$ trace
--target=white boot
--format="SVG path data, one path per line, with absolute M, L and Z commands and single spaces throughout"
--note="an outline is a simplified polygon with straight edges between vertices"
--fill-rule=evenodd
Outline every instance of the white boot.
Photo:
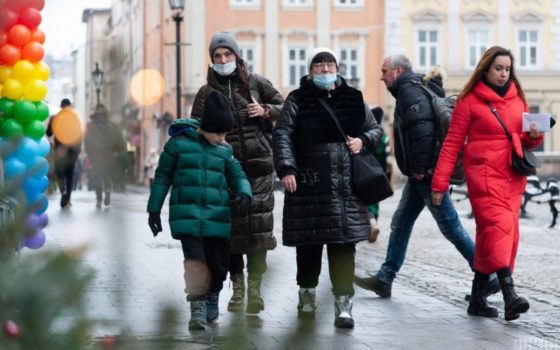
M 375 242 L 380 232 L 380 231 L 377 225 L 377 221 L 375 218 L 371 218 L 370 221 L 371 230 L 370 235 L 368 241 L 371 243 Z
M 298 316 L 298 318 L 303 319 L 314 319 L 316 307 L 316 295 L 315 288 L 300 288 L 299 291 Z

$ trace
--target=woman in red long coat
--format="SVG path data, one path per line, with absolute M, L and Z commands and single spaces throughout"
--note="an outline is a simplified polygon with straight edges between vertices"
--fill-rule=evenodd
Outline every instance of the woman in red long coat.
M 490 307 L 482 291 L 486 288 L 490 274 L 497 272 L 505 302 L 505 320 L 514 320 L 529 309 L 529 302 L 515 293 L 512 277 L 519 239 L 519 212 L 523 193 L 526 186 L 526 177 L 513 172 L 511 165 L 511 158 L 513 150 L 521 156 L 521 144 L 531 149 L 539 145 L 543 139 L 542 133 L 538 133 L 534 124 L 528 133 L 522 132 L 522 113 L 528 110 L 524 94 L 514 70 L 514 59 L 510 51 L 501 47 L 495 46 L 486 51 L 481 58 L 473 74 L 460 94 L 453 115 L 448 135 L 443 145 L 432 182 L 432 202 L 438 205 L 448 188 L 451 174 L 459 152 L 464 147 L 464 160 L 469 198 L 472 206 L 476 225 L 476 237 L 474 263 L 475 276 L 473 281 L 471 297 L 468 309 L 468 314 L 489 317 L 498 317 L 497 309 Z M 492 112 L 490 106 L 494 107 L 512 135 L 513 147 L 496 117 Z

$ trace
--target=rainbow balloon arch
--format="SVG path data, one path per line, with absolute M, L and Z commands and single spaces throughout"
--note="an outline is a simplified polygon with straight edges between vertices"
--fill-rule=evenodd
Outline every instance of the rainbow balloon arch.
M 23 201 L 25 206 L 27 234 L 22 245 L 31 249 L 38 249 L 44 245 L 46 238 L 43 230 L 49 221 L 47 215 L 48 199 L 44 193 L 48 187 L 48 162 L 46 158 L 51 146 L 45 135 L 46 128 L 45 121 L 49 115 L 49 108 L 43 101 L 47 93 L 46 82 L 50 75 L 50 68 L 43 62 L 45 34 L 39 27 L 42 20 L 41 11 L 44 7 L 46 0 L 0 0 L 0 146 L 6 151 L 2 153 L 5 181 L 5 189 L 11 195 Z

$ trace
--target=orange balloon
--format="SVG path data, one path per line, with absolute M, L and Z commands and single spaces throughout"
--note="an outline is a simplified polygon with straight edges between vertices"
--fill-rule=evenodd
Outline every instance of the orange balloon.
M 4 44 L 0 49 L 0 64 L 6 65 L 8 66 L 12 66 L 18 61 L 21 59 L 21 52 L 19 48 L 11 44 Z
M 44 44 L 46 39 L 45 33 L 41 30 L 42 29 L 37 28 L 30 31 L 31 37 L 30 41 L 35 41 L 41 43 L 39 44 Z
M 21 24 L 17 24 L 12 26 L 8 32 L 8 42 L 14 45 L 14 46 L 21 47 L 28 43 L 31 37 L 31 33 L 27 27 Z
M 82 125 L 78 116 L 75 110 L 71 108 L 65 108 L 58 113 L 54 118 L 51 126 L 54 134 L 56 138 L 62 143 L 66 145 L 75 145 L 81 142 L 82 136 Z
M 39 43 L 34 41 L 30 41 L 22 48 L 21 53 L 21 57 L 34 63 L 41 61 L 44 55 L 44 50 L 43 46 Z

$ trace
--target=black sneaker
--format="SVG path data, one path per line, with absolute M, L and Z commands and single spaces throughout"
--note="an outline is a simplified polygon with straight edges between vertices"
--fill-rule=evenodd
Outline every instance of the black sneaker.
M 375 275 L 368 277 L 361 277 L 355 276 L 354 281 L 355 284 L 360 287 L 374 292 L 378 295 L 383 298 L 391 298 L 391 289 L 392 285 L 384 282 L 378 279 Z

